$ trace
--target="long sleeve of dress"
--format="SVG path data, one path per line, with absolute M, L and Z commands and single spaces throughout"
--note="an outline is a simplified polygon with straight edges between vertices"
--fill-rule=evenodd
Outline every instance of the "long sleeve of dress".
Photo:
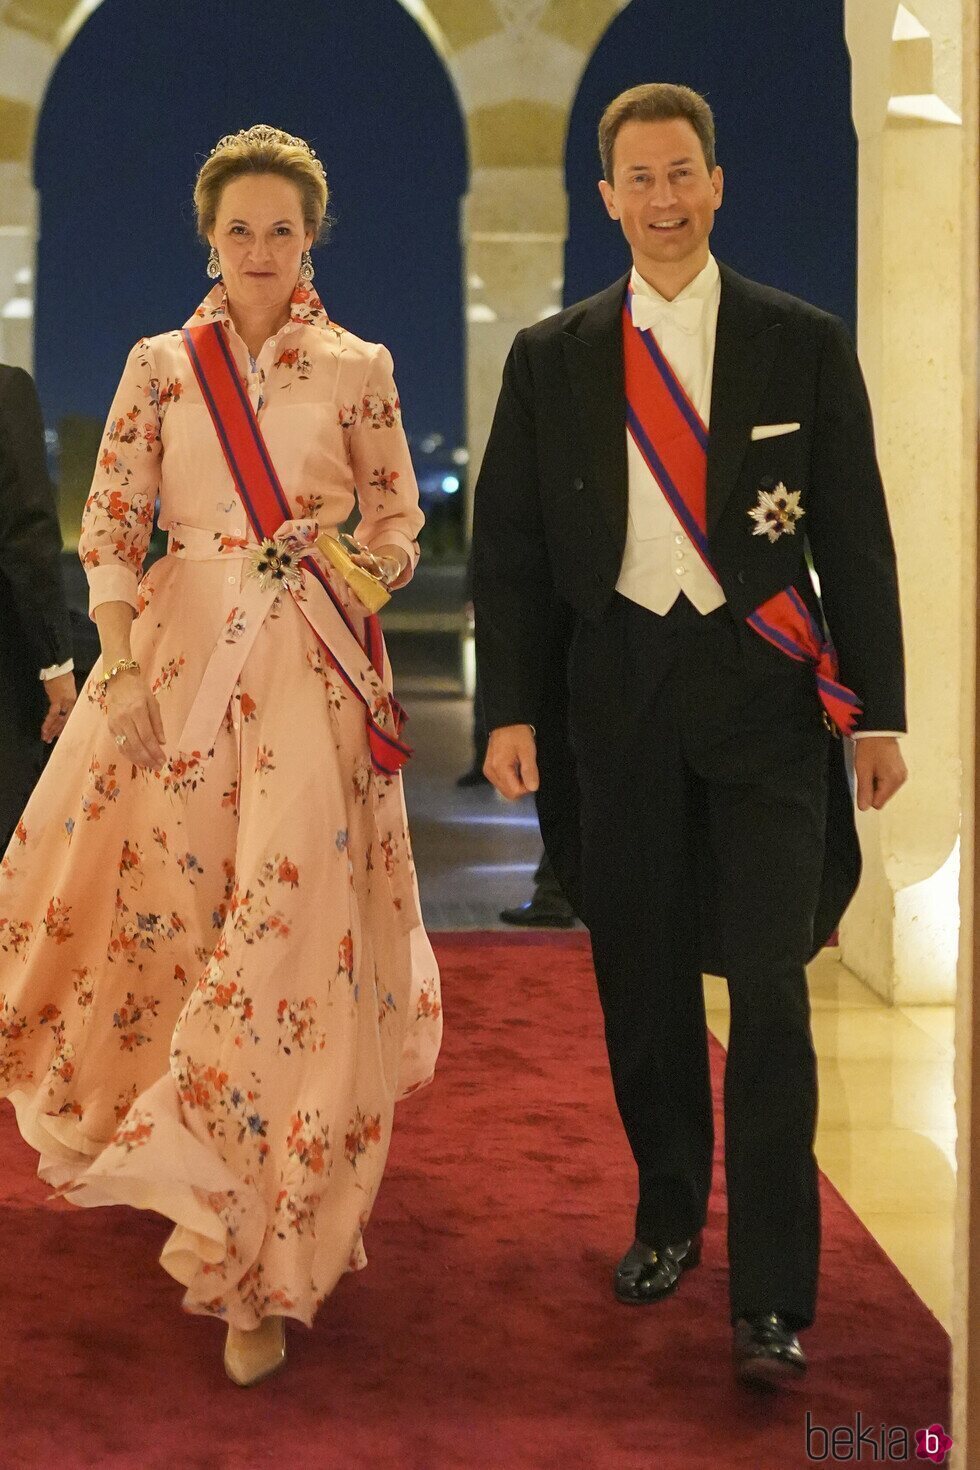
M 368 548 L 393 545 L 403 549 L 409 557 L 408 566 L 394 585 L 399 586 L 410 580 L 419 556 L 418 535 L 424 523 L 417 483 L 403 426 L 391 355 L 380 343 L 372 350 L 355 419 L 349 431 L 349 449 L 361 518 L 354 535 Z
M 124 601 L 138 608 L 137 586 L 152 531 L 155 502 L 159 484 L 161 449 L 161 408 L 179 392 L 180 383 L 161 384 L 155 370 L 150 344 L 143 338 L 131 350 L 107 420 L 90 491 L 83 513 L 78 551 L 89 582 L 90 612 L 106 601 Z

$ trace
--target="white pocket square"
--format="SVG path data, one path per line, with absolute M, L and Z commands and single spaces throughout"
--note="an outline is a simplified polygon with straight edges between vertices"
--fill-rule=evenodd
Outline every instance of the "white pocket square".
M 777 424 L 764 424 L 753 427 L 751 431 L 751 440 L 755 441 L 786 434 L 800 430 L 800 422 Z

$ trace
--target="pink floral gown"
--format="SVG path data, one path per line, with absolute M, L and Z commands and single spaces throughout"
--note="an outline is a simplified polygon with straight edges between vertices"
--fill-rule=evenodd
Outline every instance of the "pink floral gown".
M 274 1313 L 308 1323 L 342 1274 L 367 1263 L 361 1238 L 383 1173 L 395 1100 L 430 1080 L 441 1040 L 440 977 L 420 917 L 400 780 L 377 776 L 369 758 L 364 711 L 330 664 L 291 591 L 258 599 L 246 548 L 255 544 L 178 331 L 141 340 L 131 352 L 108 419 L 79 545 L 93 604 L 122 599 L 136 607 L 132 648 L 160 704 L 168 759 L 158 772 L 134 767 L 115 745 L 92 674 L 0 865 L 0 1093 L 13 1101 L 21 1134 L 39 1153 L 38 1175 L 80 1206 L 122 1203 L 159 1212 L 175 1222 L 160 1262 L 185 1287 L 184 1307 L 246 1329 Z M 333 326 L 313 290 L 298 286 L 287 322 L 254 362 L 229 320 L 220 282 L 191 319 L 222 322 L 295 517 L 287 529 L 302 542 L 343 523 L 358 502 L 361 541 L 402 546 L 415 566 L 422 518 L 388 352 Z M 157 496 L 170 550 L 139 582 Z M 212 732 L 202 751 L 178 743 L 186 725 Z M 331 578 L 359 628 L 365 612 L 339 577 Z

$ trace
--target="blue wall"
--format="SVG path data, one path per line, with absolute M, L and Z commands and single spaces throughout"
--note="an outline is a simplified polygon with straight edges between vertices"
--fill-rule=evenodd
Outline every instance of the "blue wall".
M 606 104 L 621 90 L 648 80 L 685 83 L 706 95 L 715 113 L 718 160 L 725 172 L 726 194 L 711 237 L 714 253 L 744 274 L 783 288 L 836 313 L 854 325 L 856 283 L 856 142 L 850 118 L 850 66 L 844 40 L 843 0 L 634 0 L 610 27 L 588 66 L 570 120 L 566 170 L 570 201 L 570 227 L 566 258 L 566 303 L 591 294 L 627 270 L 630 256 L 618 225 L 607 218 L 595 184 L 601 174 L 596 139 L 597 122 Z
M 193 224 L 192 192 L 197 166 L 221 134 L 258 122 L 270 122 L 309 139 L 326 165 L 336 223 L 331 242 L 314 253 L 317 285 L 334 319 L 363 337 L 391 347 L 410 432 L 438 431 L 458 443 L 463 423 L 463 341 L 458 212 L 467 177 L 464 129 L 451 83 L 429 42 L 397 0 L 357 0 L 356 4 L 293 0 L 287 5 L 260 0 L 182 0 L 104 0 L 56 68 L 40 121 L 35 167 L 42 208 L 37 299 L 37 374 L 47 419 L 53 425 L 66 412 L 104 416 L 128 350 L 137 337 L 181 325 L 210 287 Z

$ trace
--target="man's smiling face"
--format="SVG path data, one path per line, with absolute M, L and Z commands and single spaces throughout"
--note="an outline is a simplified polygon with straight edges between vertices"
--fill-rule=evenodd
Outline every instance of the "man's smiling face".
M 656 272 L 665 266 L 691 270 L 692 276 L 708 261 L 708 240 L 723 191 L 723 173 L 718 166 L 709 172 L 698 134 L 686 118 L 655 121 L 631 120 L 623 124 L 615 137 L 612 160 L 613 181 L 600 180 L 599 188 L 610 217 L 619 221 L 630 246 L 637 269 L 644 275 L 644 263 Z

